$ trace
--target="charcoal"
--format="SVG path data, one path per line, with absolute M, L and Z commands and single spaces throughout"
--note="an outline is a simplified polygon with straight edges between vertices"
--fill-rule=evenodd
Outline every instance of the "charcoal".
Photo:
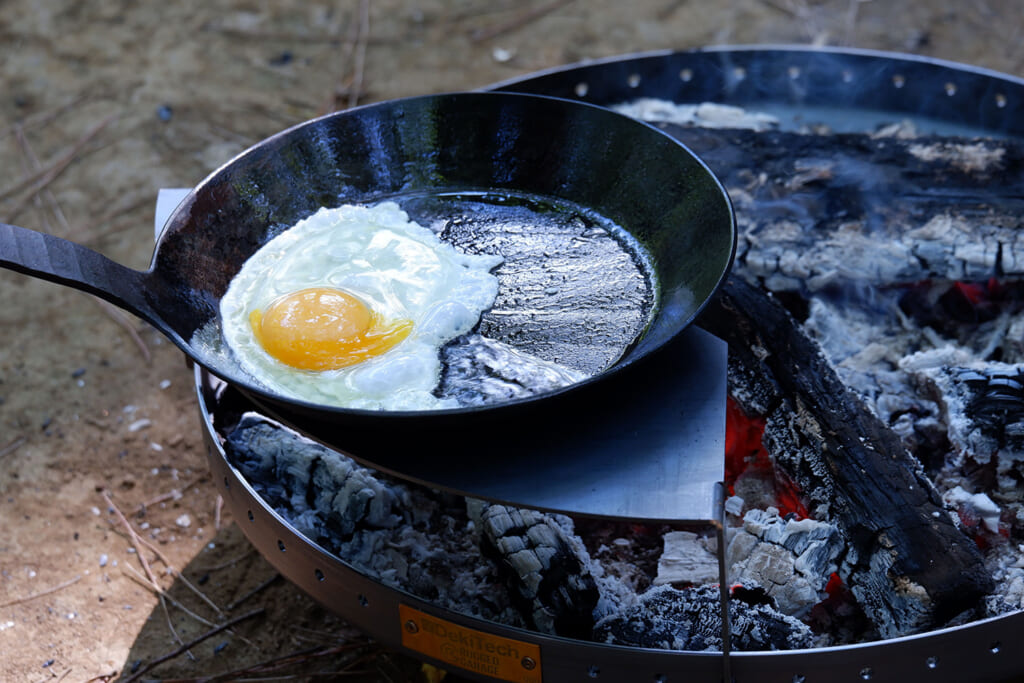
M 719 651 L 723 648 L 720 591 L 716 584 L 682 590 L 665 585 L 653 588 L 642 594 L 636 606 L 620 614 L 600 620 L 595 628 L 595 640 L 609 644 L 686 651 Z M 780 613 L 771 606 L 771 600 L 753 586 L 749 586 L 744 590 L 734 590 L 729 602 L 731 648 L 742 651 L 785 650 L 813 647 L 814 636 L 808 627 L 799 620 Z
M 781 612 L 792 616 L 803 617 L 825 597 L 825 588 L 833 572 L 838 571 L 838 559 L 844 551 L 843 537 L 838 528 L 830 524 L 809 519 L 782 519 L 774 509 L 765 510 L 749 510 L 744 517 L 742 527 L 731 532 L 726 553 L 730 582 L 763 586 Z
M 576 638 L 589 638 L 594 623 L 594 612 L 600 597 L 596 581 L 589 568 L 590 559 L 581 542 L 565 526 L 568 521 L 543 512 L 480 502 L 477 506 L 482 545 L 487 553 L 495 557 L 511 580 L 514 594 L 532 626 L 542 632 Z

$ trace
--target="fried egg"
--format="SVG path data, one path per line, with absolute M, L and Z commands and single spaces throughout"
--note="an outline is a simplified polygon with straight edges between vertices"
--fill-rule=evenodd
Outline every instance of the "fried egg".
M 501 256 L 465 254 L 439 239 L 434 232 L 412 221 L 395 202 L 384 202 L 372 207 L 347 205 L 332 209 L 323 208 L 267 242 L 243 264 L 220 302 L 223 339 L 242 369 L 270 391 L 292 398 L 322 404 L 362 409 L 415 410 L 456 407 L 456 401 L 434 396 L 441 372 L 440 347 L 472 329 L 497 296 L 498 280 L 490 271 L 502 262 Z

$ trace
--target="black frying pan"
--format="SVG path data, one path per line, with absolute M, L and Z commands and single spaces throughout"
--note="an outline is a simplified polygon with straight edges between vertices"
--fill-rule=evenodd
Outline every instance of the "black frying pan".
M 149 322 L 197 362 L 285 420 L 346 429 L 382 428 L 384 434 L 414 424 L 420 429 L 447 429 L 478 416 L 500 415 L 505 409 L 537 404 L 547 395 L 481 408 L 412 412 L 351 410 L 296 401 L 264 390 L 231 362 L 229 355 L 193 340 L 195 333 L 218 322 L 218 302 L 243 262 L 271 237 L 323 206 L 374 202 L 390 198 L 413 198 L 412 206 L 431 206 L 431 197 L 477 191 L 533 196 L 567 203 L 622 226 L 650 253 L 655 297 L 645 327 L 611 366 L 582 383 L 552 393 L 563 396 L 620 371 L 665 345 L 692 321 L 722 280 L 731 263 L 735 246 L 735 225 L 727 194 L 709 170 L 679 143 L 649 126 L 601 108 L 548 97 L 492 93 L 463 93 L 389 101 L 330 115 L 293 127 L 252 147 L 201 182 L 174 212 L 157 243 L 150 269 L 140 272 L 125 267 L 79 245 L 45 234 L 0 223 L 0 266 L 93 293 Z

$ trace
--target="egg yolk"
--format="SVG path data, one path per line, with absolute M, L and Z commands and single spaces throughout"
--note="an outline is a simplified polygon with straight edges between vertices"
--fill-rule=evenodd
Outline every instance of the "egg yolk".
M 384 321 L 355 296 L 339 289 L 319 287 L 300 290 L 284 295 L 275 300 L 263 311 L 255 310 L 250 313 L 249 321 L 258 342 L 268 354 L 290 367 L 313 371 L 333 370 L 356 364 L 382 354 L 406 338 L 413 327 L 409 320 Z

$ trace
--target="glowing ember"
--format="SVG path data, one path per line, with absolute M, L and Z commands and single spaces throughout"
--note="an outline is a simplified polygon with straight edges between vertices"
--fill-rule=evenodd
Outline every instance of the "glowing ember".
M 765 426 L 765 419 L 746 415 L 735 401 L 730 397 L 727 404 L 725 460 L 725 482 L 729 495 L 735 495 L 735 483 L 743 475 L 757 475 L 774 483 L 775 504 L 781 516 L 793 515 L 799 519 L 807 518 L 809 514 L 798 489 L 782 472 L 777 471 L 762 443 Z

